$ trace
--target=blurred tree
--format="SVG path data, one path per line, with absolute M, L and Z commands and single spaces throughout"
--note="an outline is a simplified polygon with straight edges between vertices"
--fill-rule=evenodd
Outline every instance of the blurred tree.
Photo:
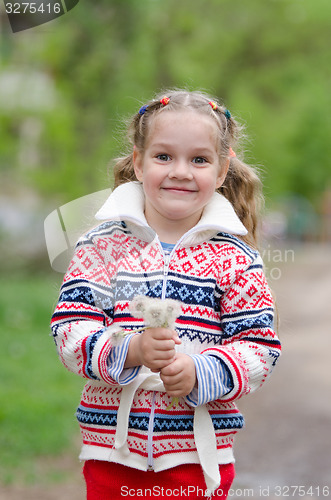
M 101 0 L 97 2 L 81 3 L 68 14 L 49 24 L 49 29 L 38 28 L 14 35 L 4 28 L 2 34 L 2 74 L 16 69 L 25 74 L 32 70 L 47 74 L 55 86 L 56 100 L 50 109 L 6 109 L 0 97 L 0 116 L 3 122 L 3 132 L 0 139 L 0 168 L 12 177 L 31 184 L 41 193 L 66 201 L 104 187 L 111 182 L 106 173 L 106 165 L 123 147 L 120 137 L 123 119 L 135 111 L 141 103 L 161 88 L 173 86 L 204 89 L 222 99 L 235 115 L 243 120 L 252 139 L 247 157 L 264 165 L 264 179 L 267 197 L 272 198 L 290 190 L 306 196 L 314 203 L 330 174 L 330 74 L 329 69 L 331 4 L 326 0 L 276 0 L 243 2 L 239 0 L 170 0 L 166 2 L 159 0 Z M 22 128 L 21 122 L 32 115 L 42 122 L 39 163 L 28 169 L 20 168 L 17 136 Z

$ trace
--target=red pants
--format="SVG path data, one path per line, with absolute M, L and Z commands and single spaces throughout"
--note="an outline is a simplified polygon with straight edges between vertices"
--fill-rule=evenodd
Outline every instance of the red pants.
M 162 471 L 156 473 L 152 471 L 142 471 L 114 463 L 94 460 L 87 460 L 84 465 L 83 471 L 87 489 L 87 500 L 118 500 L 128 498 L 128 500 L 146 498 L 153 499 L 158 497 L 168 499 L 190 498 L 192 500 L 205 498 L 206 487 L 201 466 L 197 464 L 186 464 Z M 230 464 L 220 465 L 221 484 L 212 497 L 212 499 L 225 500 L 235 476 L 234 465 Z

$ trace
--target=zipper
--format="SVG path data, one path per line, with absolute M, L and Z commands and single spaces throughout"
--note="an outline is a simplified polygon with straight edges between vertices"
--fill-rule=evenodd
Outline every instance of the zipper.
M 168 276 L 171 253 L 169 252 L 163 252 L 164 256 L 164 263 L 163 278 L 162 287 L 161 300 L 163 300 L 167 297 L 165 297 L 166 293 L 166 284 L 167 278 Z
M 152 398 L 151 411 L 149 419 L 147 438 L 147 452 L 148 456 L 147 463 L 147 470 L 152 472 L 154 463 L 153 454 L 153 434 L 155 411 L 155 399 L 156 395 L 153 391 Z M 166 290 L 166 285 L 169 268 L 170 260 L 172 252 L 168 252 L 164 251 L 160 243 L 164 258 L 164 267 L 163 272 L 162 285 L 161 300 L 165 300 Z
M 149 471 L 153 470 L 153 429 L 154 425 L 155 405 L 155 392 L 153 392 L 152 397 L 152 405 L 151 410 L 148 427 L 147 444 L 148 462 L 147 460 L 148 469 Z

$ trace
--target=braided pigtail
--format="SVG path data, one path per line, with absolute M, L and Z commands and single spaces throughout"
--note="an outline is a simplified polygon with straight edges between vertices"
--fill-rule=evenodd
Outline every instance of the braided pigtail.
M 116 159 L 116 163 L 114 169 L 114 188 L 118 187 L 121 184 L 128 182 L 137 180 L 135 174 L 133 166 L 133 154 L 132 152 L 126 156 L 121 157 Z
M 242 239 L 250 245 L 256 248 L 258 245 L 259 222 L 261 210 L 263 205 L 262 184 L 258 175 L 254 168 L 248 165 L 238 158 L 232 148 L 236 146 L 242 138 L 243 134 L 243 129 L 231 115 L 229 110 L 213 101 L 209 101 L 209 105 L 218 121 L 220 130 L 219 139 L 220 164 L 226 159 L 229 163 L 228 171 L 224 181 L 218 192 L 222 194 L 229 200 L 248 232 Z
M 227 175 L 223 184 L 218 190 L 222 194 L 228 199 L 233 206 L 238 216 L 248 231 L 248 234 L 241 238 L 250 245 L 257 249 L 259 237 L 259 222 L 261 210 L 263 205 L 262 184 L 256 172 L 252 167 L 247 165 L 236 157 L 231 157 Z

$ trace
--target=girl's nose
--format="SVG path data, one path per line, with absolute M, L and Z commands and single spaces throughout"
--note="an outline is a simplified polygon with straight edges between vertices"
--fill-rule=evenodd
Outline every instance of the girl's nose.
M 181 160 L 179 160 L 172 163 L 171 169 L 169 173 L 169 177 L 171 178 L 186 179 L 192 179 L 193 175 L 191 170 L 191 166 L 187 161 Z

